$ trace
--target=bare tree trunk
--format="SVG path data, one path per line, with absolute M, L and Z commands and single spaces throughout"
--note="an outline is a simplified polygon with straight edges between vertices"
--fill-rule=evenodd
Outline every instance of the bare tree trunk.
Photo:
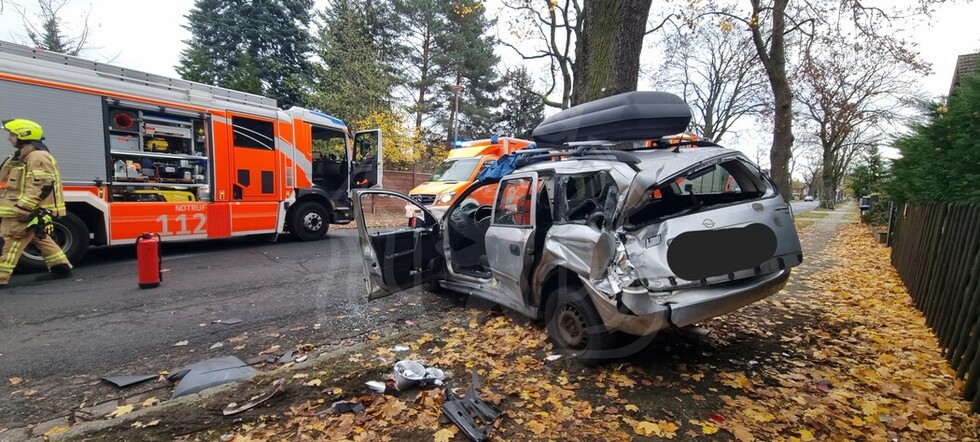
M 793 94 L 789 84 L 786 68 L 785 39 L 786 28 L 785 13 L 789 0 L 775 0 L 773 7 L 773 20 L 769 47 L 767 47 L 758 23 L 759 15 L 763 9 L 759 0 L 750 0 L 752 4 L 754 24 L 751 28 L 754 43 L 765 68 L 774 96 L 775 107 L 773 141 L 770 153 L 770 176 L 778 187 L 785 201 L 790 201 L 791 190 L 791 179 L 788 166 L 794 139 L 792 131 L 792 108 Z
M 820 207 L 833 210 L 836 206 L 836 185 L 837 181 L 835 175 L 835 157 L 833 149 L 828 146 L 824 146 L 823 151 L 823 163 L 821 189 Z
M 586 0 L 583 7 L 582 28 L 576 48 L 576 61 L 572 105 L 580 104 L 600 98 L 636 90 L 638 81 L 639 65 L 639 57 L 642 49 L 647 19 L 652 0 Z

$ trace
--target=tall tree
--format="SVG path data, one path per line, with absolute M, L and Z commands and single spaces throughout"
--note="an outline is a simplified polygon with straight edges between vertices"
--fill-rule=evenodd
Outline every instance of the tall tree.
M 787 52 L 788 39 L 828 21 L 835 18 L 847 18 L 856 34 L 891 54 L 895 58 L 915 59 L 915 54 L 897 28 L 902 20 L 914 16 L 931 13 L 936 6 L 948 0 L 921 0 L 906 3 L 888 11 L 858 0 L 736 0 L 727 2 L 723 1 L 691 2 L 695 10 L 694 18 L 717 15 L 741 24 L 751 37 L 772 89 L 774 121 L 772 147 L 770 151 L 771 176 L 778 186 L 783 197 L 788 201 L 790 196 L 790 173 L 789 166 L 794 139 L 793 130 L 793 91 L 790 86 Z M 749 8 L 747 14 L 729 12 L 734 5 L 746 2 Z
M 315 65 L 316 79 L 310 101 L 314 106 L 329 112 L 348 122 L 361 121 L 373 113 L 388 113 L 392 109 L 391 96 L 395 81 L 392 65 L 394 60 L 385 53 L 380 47 L 388 31 L 370 15 L 380 13 L 378 8 L 369 9 L 363 2 L 352 0 L 334 0 L 321 15 L 323 26 L 319 33 L 319 42 L 317 50 L 321 64 Z
M 495 39 L 487 35 L 488 28 L 492 25 L 480 0 L 454 0 L 451 9 L 446 11 L 447 31 L 436 37 L 436 42 L 442 49 L 440 56 L 436 59 L 446 77 L 446 86 L 441 90 L 446 111 L 440 118 L 451 143 L 452 137 L 473 138 L 489 135 L 494 122 L 492 113 L 499 103 L 497 92 L 499 84 L 495 67 L 499 59 L 494 53 Z M 454 89 L 458 85 L 464 87 Z
M 576 61 L 572 105 L 580 104 L 600 98 L 636 90 L 638 81 L 640 55 L 646 30 L 647 20 L 652 0 L 585 0 L 581 18 L 582 28 L 576 48 Z
M 71 0 L 36 0 L 37 11 L 33 12 L 24 7 L 14 4 L 22 20 L 23 26 L 32 45 L 49 51 L 75 56 L 79 55 L 82 51 L 88 48 L 89 24 L 89 16 L 91 9 L 85 11 L 78 29 L 72 36 L 65 33 L 62 10 Z
M 506 0 L 502 3 L 507 10 L 516 13 L 514 21 L 508 23 L 511 36 L 520 42 L 515 44 L 501 38 L 501 42 L 527 61 L 545 59 L 550 63 L 549 78 L 546 82 L 546 90 L 539 94 L 546 105 L 563 109 L 571 106 L 574 69 L 575 43 L 581 30 L 578 18 L 582 11 L 581 0 Z M 528 51 L 518 46 L 529 40 L 536 42 L 535 49 Z M 562 88 L 558 99 L 549 99 L 558 88 Z
M 308 61 L 311 49 L 311 38 L 307 30 L 310 24 L 310 11 L 313 5 L 313 0 L 195 0 L 195 6 L 187 16 L 188 22 L 185 26 L 192 34 L 191 39 L 184 42 L 189 46 L 182 51 L 177 71 L 183 78 L 226 87 L 246 52 L 254 64 L 263 87 L 263 93 L 277 99 L 283 107 L 304 103 L 312 65 Z
M 757 55 L 750 38 L 742 33 L 735 31 L 729 23 L 723 21 L 720 26 L 707 25 L 676 29 L 665 36 L 666 50 L 665 59 L 670 60 L 665 77 L 662 68 L 656 72 L 655 82 L 664 84 L 668 90 L 677 90 L 694 110 L 693 128 L 703 138 L 718 142 L 741 118 L 756 116 L 768 108 L 771 101 L 765 75 L 757 61 Z
M 502 102 L 497 114 L 495 130 L 497 134 L 509 135 L 519 138 L 530 139 L 532 131 L 544 118 L 544 101 L 539 94 L 534 92 L 534 82 L 526 68 L 522 66 L 509 71 L 504 75 L 502 83 Z
M 801 105 L 805 129 L 811 131 L 821 146 L 823 167 L 821 207 L 832 209 L 837 205 L 835 197 L 853 161 L 866 153 L 891 131 L 889 125 L 900 117 L 906 97 L 914 88 L 912 72 L 924 72 L 921 65 L 907 63 L 901 59 L 895 59 L 890 52 L 878 46 L 861 41 L 850 41 L 840 29 L 832 29 L 825 34 L 819 35 L 804 59 L 799 81 L 800 89 L 797 100 Z
M 406 86 L 413 102 L 407 109 L 414 114 L 414 128 L 417 133 L 422 133 L 428 116 L 434 109 L 433 96 L 442 83 L 442 72 L 436 61 L 441 55 L 442 50 L 437 44 L 437 40 L 445 31 L 444 15 L 446 2 L 442 0 L 394 0 L 394 10 L 405 27 L 402 36 L 403 59 L 400 64 L 404 73 Z

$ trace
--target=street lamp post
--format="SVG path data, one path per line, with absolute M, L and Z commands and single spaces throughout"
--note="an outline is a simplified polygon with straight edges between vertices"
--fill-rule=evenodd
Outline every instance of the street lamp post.
M 455 144 L 458 134 L 458 112 L 459 94 L 464 88 L 464 86 L 460 84 L 457 84 L 450 87 L 454 91 L 455 99 L 453 122 L 453 135 L 452 140 L 450 144 L 453 145 Z

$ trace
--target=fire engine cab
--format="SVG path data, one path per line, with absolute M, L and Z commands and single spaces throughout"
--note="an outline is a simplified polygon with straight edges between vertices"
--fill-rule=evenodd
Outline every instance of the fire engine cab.
M 258 234 L 274 236 L 287 231 L 300 240 L 323 239 L 330 223 L 343 224 L 352 221 L 351 192 L 358 188 L 381 187 L 382 141 L 379 129 L 350 134 L 344 122 L 322 112 L 296 107 L 281 110 L 274 99 L 193 82 L 149 74 L 0 41 L 0 117 L 27 118 L 43 125 L 47 143 L 58 164 L 65 189 L 64 195 L 69 214 L 56 222 L 54 237 L 73 263 L 81 259 L 91 245 L 132 244 L 142 233 L 159 233 L 164 241 L 209 239 Z M 18 268 L 22 270 L 41 270 L 45 263 L 34 247 L 26 250 Z

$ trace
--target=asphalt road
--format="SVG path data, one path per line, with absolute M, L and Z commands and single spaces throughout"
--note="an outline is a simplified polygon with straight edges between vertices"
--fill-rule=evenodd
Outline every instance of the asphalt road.
M 74 279 L 36 283 L 31 275 L 15 275 L 9 287 L 0 293 L 0 396 L 14 399 L 0 404 L 0 428 L 38 422 L 63 414 L 58 407 L 67 409 L 121 395 L 114 388 L 98 382 L 100 375 L 155 373 L 211 357 L 233 354 L 244 360 L 258 355 L 267 346 L 281 344 L 283 351 L 299 343 L 324 343 L 371 332 L 381 326 L 421 320 L 454 307 L 455 301 L 419 290 L 369 303 L 363 298 L 365 291 L 355 229 L 334 229 L 324 241 L 306 243 L 283 240 L 273 244 L 255 238 L 163 245 L 163 283 L 157 289 L 138 289 L 134 246 L 95 249 L 76 267 Z M 214 324 L 214 320 L 242 319 L 235 325 Z M 23 379 L 16 385 L 8 380 L 14 377 Z M 187 341 L 187 345 L 175 346 L 179 341 Z M 218 341 L 223 347 L 211 349 Z
M 816 209 L 819 203 L 819 201 L 806 202 L 802 201 L 793 201 L 791 204 L 794 213 L 804 213 Z

